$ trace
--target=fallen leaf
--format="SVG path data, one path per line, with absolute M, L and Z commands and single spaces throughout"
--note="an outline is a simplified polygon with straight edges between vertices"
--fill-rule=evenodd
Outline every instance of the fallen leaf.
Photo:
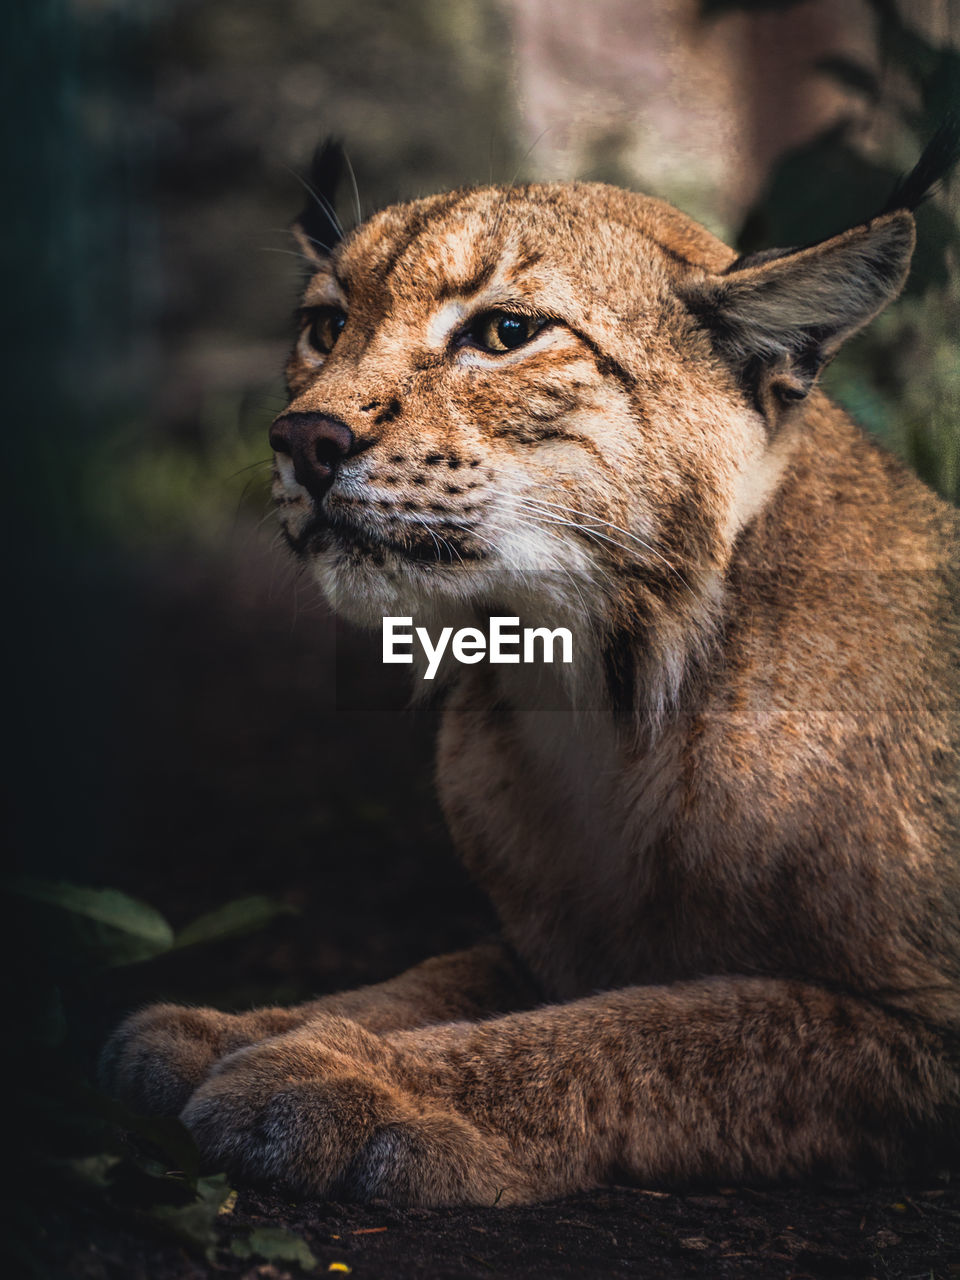
M 221 1215 L 230 1214 L 234 1211 L 238 1198 L 238 1192 L 232 1189 L 217 1212 Z
M 231 1189 L 224 1173 L 198 1179 L 196 1186 L 196 1200 L 184 1205 L 158 1204 L 143 1215 L 150 1221 L 195 1251 L 202 1252 L 210 1261 L 218 1243 L 214 1225 L 221 1206 L 230 1194 Z
M 231 1243 L 231 1252 L 239 1258 L 260 1257 L 269 1262 L 282 1262 L 293 1263 L 305 1271 L 315 1270 L 319 1264 L 317 1259 L 303 1239 L 291 1231 L 277 1227 L 261 1227 L 253 1229 L 247 1237 L 234 1239 Z

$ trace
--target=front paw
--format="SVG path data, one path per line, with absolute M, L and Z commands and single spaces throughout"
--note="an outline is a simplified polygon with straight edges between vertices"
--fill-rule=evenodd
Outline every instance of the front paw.
M 301 1030 L 234 1053 L 217 1065 L 191 1098 L 181 1115 L 207 1161 L 251 1181 L 277 1183 L 304 1197 L 385 1198 L 396 1204 L 420 1205 L 504 1203 L 529 1198 L 501 1140 L 480 1132 L 471 1122 L 417 1090 L 414 1071 L 376 1038 L 352 1026 L 353 1053 L 343 1052 L 345 1022 L 331 1019 L 324 1028 Z
M 181 1115 L 207 1161 L 255 1181 L 278 1181 L 303 1194 L 319 1195 L 326 1192 L 372 1134 L 399 1114 L 400 1098 L 383 1079 L 377 1079 L 376 1056 L 362 1051 L 376 1040 L 354 1025 L 334 1018 L 324 1024 L 324 1031 L 300 1030 L 236 1051 L 219 1062 L 190 1098 Z M 351 1054 L 330 1046 L 343 1041 L 346 1030 Z
M 210 1009 L 191 1008 L 168 1004 L 155 1004 L 129 1017 L 112 1033 L 100 1056 L 99 1075 L 101 1086 L 136 1110 L 151 1114 L 176 1115 L 225 1049 L 232 1016 Z
M 430 1207 L 461 1205 L 507 1205 L 535 1199 L 535 1190 L 512 1161 L 506 1144 L 481 1131 L 458 1114 L 448 1111 L 426 1110 L 381 1126 L 359 1149 L 353 1161 L 341 1174 L 334 1189 L 345 1199 L 384 1199 L 396 1205 Z

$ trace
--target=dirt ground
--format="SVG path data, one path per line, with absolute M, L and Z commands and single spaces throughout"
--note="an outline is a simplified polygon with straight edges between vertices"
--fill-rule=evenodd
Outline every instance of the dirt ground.
M 367 642 L 335 625 L 310 588 L 293 589 L 284 557 L 241 532 L 227 557 L 190 557 L 90 579 L 87 604 L 111 615 L 116 648 L 101 666 L 110 694 L 101 700 L 103 785 L 98 811 L 100 837 L 88 876 L 154 903 L 177 925 L 242 893 L 275 893 L 298 910 L 258 934 L 116 972 L 105 987 L 90 1028 L 90 1054 L 113 1021 L 131 1007 L 154 998 L 210 1002 L 236 1008 L 267 1000 L 290 1000 L 388 976 L 428 955 L 469 943 L 494 927 L 488 908 L 455 863 L 432 792 L 432 711 L 404 712 L 404 688 L 386 679 Z M 379 1203 L 362 1206 L 300 1202 L 243 1188 L 231 1213 L 223 1216 L 224 1248 L 210 1264 L 148 1236 L 121 1234 L 68 1205 L 51 1211 L 50 1228 L 60 1259 L 53 1274 L 92 1280 L 169 1280 L 213 1274 L 280 1280 L 297 1269 L 236 1258 L 228 1250 L 232 1224 L 285 1226 L 302 1234 L 319 1261 L 319 1272 L 369 1278 L 632 1276 L 651 1277 L 864 1277 L 942 1280 L 960 1275 L 960 1163 L 951 1170 L 931 1168 L 900 1182 L 781 1189 L 701 1187 L 688 1194 L 619 1186 L 537 1207 L 401 1211 Z
M 878 1280 L 946 1280 L 960 1274 L 960 1200 L 955 1183 L 948 1188 L 933 1178 L 903 1186 L 838 1186 L 777 1190 L 705 1188 L 684 1196 L 620 1186 L 533 1207 L 498 1209 L 400 1210 L 381 1204 L 290 1203 L 279 1197 L 242 1192 L 231 1218 L 239 1224 L 284 1225 L 301 1233 L 319 1262 L 318 1273 L 342 1274 L 345 1265 L 356 1280 L 487 1280 L 497 1277 L 553 1278 L 622 1276 L 708 1280 L 738 1276 L 778 1280 L 843 1280 L 874 1277 Z M 219 1273 L 251 1280 L 279 1280 L 301 1274 L 282 1265 L 242 1262 L 224 1251 L 214 1268 L 169 1247 L 155 1248 L 135 1237 L 101 1238 L 95 1234 L 74 1255 L 64 1275 L 92 1280 L 194 1280 Z

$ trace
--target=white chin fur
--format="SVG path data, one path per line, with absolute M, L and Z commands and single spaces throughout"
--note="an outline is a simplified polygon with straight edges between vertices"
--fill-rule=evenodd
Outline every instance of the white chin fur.
M 313 558 L 309 568 L 335 612 L 356 625 L 379 630 L 386 616 L 414 616 L 418 625 L 433 626 L 461 622 L 475 610 L 483 612 L 490 608 L 525 617 L 535 625 L 559 625 L 572 619 L 584 622 L 588 613 L 582 593 L 570 591 L 570 577 L 537 570 L 514 570 L 502 564 L 421 565 L 389 554 L 384 565 L 376 565 L 359 559 L 342 557 L 334 551 L 324 551 Z
M 311 561 L 311 570 L 334 611 L 357 626 L 379 629 L 385 616 L 414 616 L 427 620 L 454 605 L 467 603 L 476 598 L 476 576 L 468 567 L 424 566 L 388 554 L 385 565 L 377 565 L 353 558 L 346 560 L 335 552 L 322 552 Z

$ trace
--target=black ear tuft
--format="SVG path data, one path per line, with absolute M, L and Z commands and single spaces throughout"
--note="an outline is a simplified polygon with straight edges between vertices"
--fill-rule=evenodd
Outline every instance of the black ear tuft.
M 709 333 L 716 351 L 731 367 L 745 389 L 752 393 L 758 408 L 773 420 L 768 410 L 770 394 L 781 404 L 803 398 L 812 388 L 820 372 L 845 339 L 857 331 L 898 294 L 906 278 L 915 241 L 914 220 L 908 211 L 900 210 L 807 248 L 746 261 L 737 270 L 693 281 L 683 296 L 687 307 Z
M 899 211 L 913 211 L 934 194 L 935 187 L 960 159 L 960 116 L 951 112 L 946 116 L 929 141 L 913 169 L 899 179 L 884 206 L 875 216 L 879 217 Z M 805 245 L 788 248 L 771 248 L 741 255 L 724 270 L 723 274 L 733 274 L 784 257 L 803 249 L 812 247 L 815 242 L 809 242 Z
M 913 211 L 933 194 L 936 185 L 960 159 L 960 117 L 953 113 L 949 113 L 931 138 L 913 169 L 899 180 L 880 214 L 906 210 Z
M 317 147 L 313 155 L 308 180 L 305 184 L 309 198 L 296 223 L 318 254 L 330 253 L 343 236 L 343 230 L 336 212 L 336 194 L 348 167 L 341 140 L 326 137 Z

